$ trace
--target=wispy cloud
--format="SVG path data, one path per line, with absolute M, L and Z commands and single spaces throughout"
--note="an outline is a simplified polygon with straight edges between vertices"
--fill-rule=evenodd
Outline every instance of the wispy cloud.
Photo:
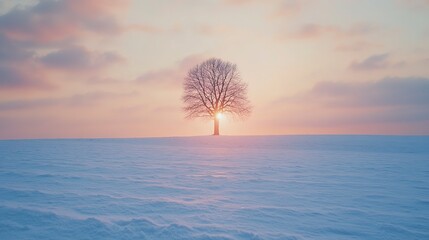
M 360 52 L 376 48 L 381 46 L 378 44 L 366 41 L 357 41 L 355 42 L 351 42 L 340 44 L 335 47 L 335 49 L 339 51 L 350 52 Z
M 118 54 L 114 52 L 103 52 L 101 53 L 93 51 L 87 50 L 86 48 L 79 46 L 68 46 L 68 47 L 55 51 L 44 56 L 40 58 L 41 62 L 49 67 L 67 70 L 71 71 L 82 70 L 96 70 L 100 68 L 110 66 L 111 64 L 118 63 L 124 61 L 123 57 Z
M 231 35 L 235 33 L 237 33 L 238 30 L 230 26 L 225 26 L 207 25 L 199 25 L 201 26 L 197 27 L 196 32 L 200 34 L 209 36 L 220 35 Z
M 288 38 L 303 39 L 311 39 L 318 38 L 323 36 L 342 37 L 353 37 L 366 35 L 375 32 L 378 28 L 370 24 L 364 23 L 360 23 L 354 24 L 347 28 L 343 28 L 338 26 L 328 25 L 323 25 L 312 23 L 306 24 L 301 26 L 297 29 L 292 32 L 286 32 L 283 36 Z
M 309 1 L 295 0 L 284 0 L 279 3 L 278 7 L 272 12 L 271 17 L 277 18 L 278 17 L 288 17 L 293 16 L 301 12 L 303 8 L 303 4 L 308 2 Z
M 259 1 L 257 0 L 223 0 L 224 3 L 230 5 L 238 5 L 238 6 L 247 4 Z
M 399 67 L 405 65 L 405 62 L 394 62 L 390 60 L 390 54 L 386 53 L 382 54 L 380 54 L 372 55 L 361 61 L 353 61 L 350 66 L 351 69 L 361 71 L 375 70 L 388 68 L 391 67 Z
M 45 98 L 30 100 L 17 100 L 4 102 L 0 102 L 0 111 L 11 111 L 31 109 L 38 108 L 43 108 L 55 106 L 73 107 L 90 106 L 96 103 L 106 99 L 111 100 L 115 100 L 126 97 L 131 97 L 136 95 L 136 92 L 129 92 L 121 93 L 101 91 L 93 91 L 95 92 L 90 92 L 72 95 L 67 97 L 55 98 Z
M 195 65 L 203 61 L 205 56 L 201 55 L 192 55 L 187 57 L 186 57 L 176 64 L 175 66 L 168 68 L 147 72 L 138 77 L 135 82 L 139 84 L 145 84 L 166 86 L 175 87 L 181 86 L 182 82 L 186 75 L 188 70 Z

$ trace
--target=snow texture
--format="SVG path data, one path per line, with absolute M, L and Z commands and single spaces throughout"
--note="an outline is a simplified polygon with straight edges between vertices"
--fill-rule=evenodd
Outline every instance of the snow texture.
M 429 137 L 407 136 L 316 136 L 218 137 L 207 136 L 183 138 L 40 140 L 14 140 L 0 141 L 0 240 L 28 239 L 256 239 L 429 239 Z

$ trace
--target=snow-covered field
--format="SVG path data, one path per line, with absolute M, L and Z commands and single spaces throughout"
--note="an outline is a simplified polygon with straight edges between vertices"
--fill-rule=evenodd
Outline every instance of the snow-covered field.
M 429 239 L 429 137 L 363 136 L 211 137 L 133 139 L 31 140 L 0 141 L 0 240 L 38 239 L 402 239 Z

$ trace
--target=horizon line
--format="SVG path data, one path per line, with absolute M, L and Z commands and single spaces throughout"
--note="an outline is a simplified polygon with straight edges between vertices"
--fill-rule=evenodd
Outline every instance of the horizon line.
M 236 135 L 216 135 L 218 136 L 210 135 L 205 135 L 171 136 L 153 136 L 131 137 L 57 137 L 35 138 L 0 138 L 0 141 L 8 141 L 31 140 L 97 140 L 108 139 L 112 140 L 139 139 L 157 139 L 180 138 L 186 138 L 209 137 L 217 138 L 228 137 L 286 137 L 313 136 L 315 137 L 320 136 L 352 136 L 359 137 L 357 136 L 378 137 L 429 137 L 429 134 L 355 134 L 351 133 L 349 134 L 266 134 Z

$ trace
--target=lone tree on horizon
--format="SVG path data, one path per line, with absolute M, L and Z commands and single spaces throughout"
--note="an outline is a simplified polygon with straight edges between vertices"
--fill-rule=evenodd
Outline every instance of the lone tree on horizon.
M 235 64 L 215 58 L 211 58 L 201 63 L 190 69 L 185 79 L 184 86 L 184 94 L 182 98 L 185 105 L 184 109 L 187 118 L 197 118 L 199 117 L 213 119 L 214 123 L 214 131 L 213 135 L 219 135 L 219 118 L 225 113 L 241 118 L 245 118 L 250 114 L 251 110 L 250 102 L 247 98 L 247 84 L 242 81 L 239 73 Z

